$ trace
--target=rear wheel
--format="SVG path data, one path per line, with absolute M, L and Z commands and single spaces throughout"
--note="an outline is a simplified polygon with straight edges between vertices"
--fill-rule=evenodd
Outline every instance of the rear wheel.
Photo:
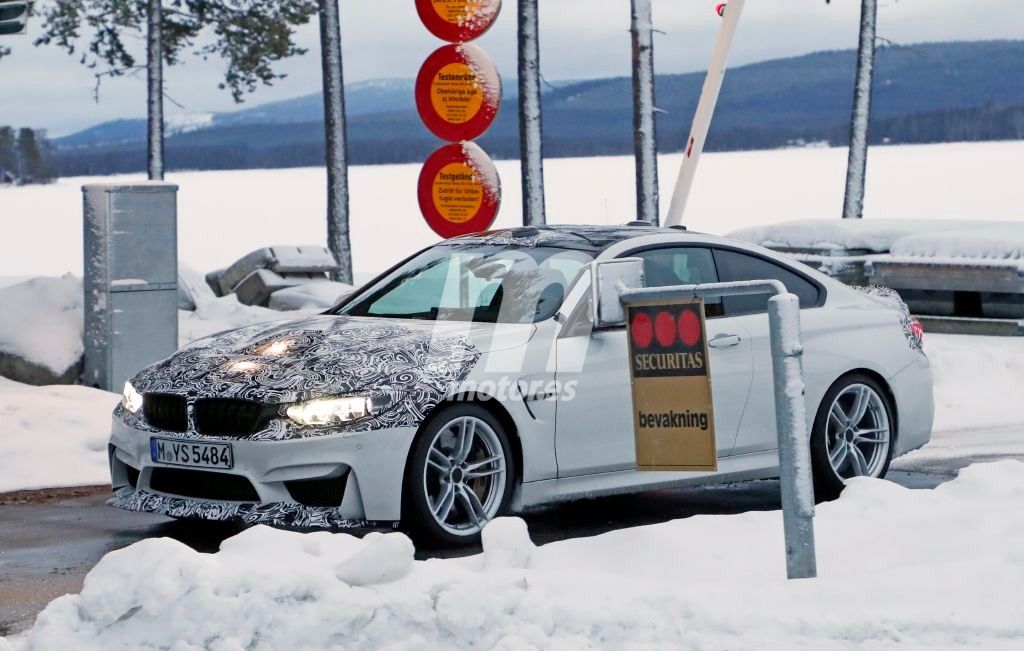
M 440 411 L 418 435 L 406 471 L 403 516 L 417 542 L 450 546 L 477 543 L 484 525 L 508 509 L 514 486 L 514 462 L 507 434 L 499 421 L 482 406 L 471 404 L 455 404 Z
M 828 500 L 838 496 L 849 479 L 859 476 L 881 478 L 885 476 L 892 458 L 896 433 L 895 413 L 888 395 L 876 380 L 865 374 L 855 373 L 840 379 L 826 394 L 816 416 L 811 442 L 816 495 L 819 499 Z

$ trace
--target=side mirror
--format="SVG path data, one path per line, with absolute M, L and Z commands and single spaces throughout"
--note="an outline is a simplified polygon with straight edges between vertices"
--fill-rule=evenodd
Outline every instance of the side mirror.
M 594 270 L 592 288 L 592 304 L 594 308 L 594 327 L 598 329 L 625 326 L 625 311 L 621 301 L 621 294 L 626 290 L 639 289 L 645 287 L 644 262 L 639 258 L 623 258 L 594 263 Z

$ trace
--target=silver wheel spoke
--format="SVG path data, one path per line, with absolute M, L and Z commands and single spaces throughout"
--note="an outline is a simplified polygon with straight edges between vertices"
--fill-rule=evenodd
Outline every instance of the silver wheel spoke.
M 832 406 L 829 413 L 829 418 L 835 422 L 839 430 L 845 430 L 847 426 L 847 419 L 846 415 L 842 410 L 837 401 Z
M 468 457 L 473 445 L 473 440 L 475 436 L 476 420 L 467 418 L 462 420 L 459 425 L 459 430 L 457 438 L 456 454 L 454 460 L 457 463 L 464 463 Z
M 467 480 L 480 478 L 495 475 L 504 471 L 504 468 L 500 467 L 473 471 L 465 471 L 465 477 Z
M 835 449 L 830 452 L 829 457 L 831 463 L 834 469 L 838 472 L 839 468 L 845 460 L 848 452 L 848 445 L 843 441 L 839 441 Z
M 864 418 L 869 406 L 872 395 L 867 387 L 861 386 L 858 391 L 856 396 L 848 418 L 848 424 L 852 427 L 857 427 Z
M 431 448 L 428 456 L 427 463 L 442 472 L 447 473 L 451 468 L 451 463 L 447 456 L 442 452 L 436 448 Z
M 848 445 L 849 457 L 850 457 L 855 476 L 864 476 L 868 474 L 868 464 L 861 450 L 855 445 Z
M 466 472 L 472 472 L 478 469 L 500 460 L 502 459 L 501 455 L 494 455 L 481 460 L 466 464 L 465 468 Z
M 889 439 L 888 434 L 888 428 L 876 428 L 870 429 L 860 430 L 856 432 L 856 437 L 855 442 L 862 442 L 877 445 L 886 443 Z M 865 436 L 865 434 L 870 435 L 875 435 L 873 436 Z
M 455 487 L 451 484 L 445 483 L 445 491 L 438 503 L 432 510 L 438 521 L 442 523 L 447 521 L 455 501 Z
M 482 504 L 476 494 L 464 486 L 459 492 L 459 494 L 474 524 L 480 529 L 486 521 L 486 514 Z

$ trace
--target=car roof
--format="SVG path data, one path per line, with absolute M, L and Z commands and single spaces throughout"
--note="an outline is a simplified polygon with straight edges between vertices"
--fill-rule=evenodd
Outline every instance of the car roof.
M 633 222 L 625 225 L 552 225 L 517 227 L 477 233 L 449 240 L 448 244 L 500 245 L 529 247 L 544 246 L 585 251 L 598 254 L 613 245 L 634 238 L 653 235 L 680 235 L 686 233 L 685 229 L 673 228 L 660 228 L 644 222 Z

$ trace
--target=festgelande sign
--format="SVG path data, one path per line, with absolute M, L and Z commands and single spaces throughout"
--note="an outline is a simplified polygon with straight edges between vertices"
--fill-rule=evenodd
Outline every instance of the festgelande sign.
M 500 10 L 502 0 L 416 0 L 416 7 L 421 20 L 431 33 L 449 43 L 434 51 L 423 64 L 417 77 L 415 95 L 418 112 L 426 127 L 435 135 L 448 143 L 433 153 L 425 163 L 419 178 L 418 198 L 422 213 L 429 226 L 442 237 L 449 238 L 485 230 L 494 222 L 500 203 L 500 184 L 496 168 L 485 152 L 473 143 L 492 125 L 499 109 L 502 95 L 501 79 L 490 58 L 479 47 L 467 43 L 485 33 L 493 24 Z
M 717 465 L 711 383 L 703 301 L 696 299 L 685 301 L 653 301 L 627 307 L 627 322 L 637 464 L 639 470 L 716 471 Z

